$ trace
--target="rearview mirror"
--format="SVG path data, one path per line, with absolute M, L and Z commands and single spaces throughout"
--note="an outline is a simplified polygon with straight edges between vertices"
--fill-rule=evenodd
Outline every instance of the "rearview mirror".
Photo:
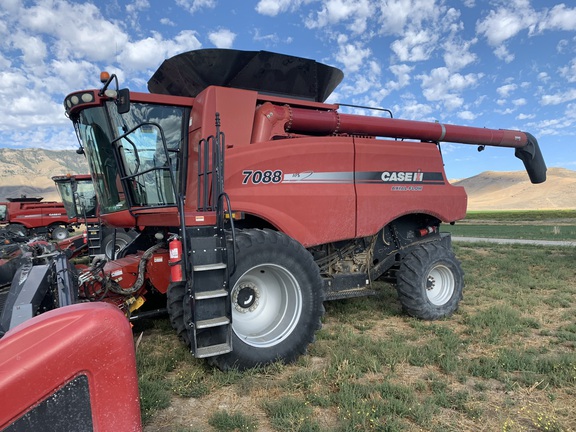
M 118 92 L 117 97 L 115 102 L 117 106 L 117 110 L 119 114 L 123 114 L 126 113 L 130 111 L 130 92 L 128 88 L 124 88 L 126 89 L 122 89 L 118 90 Z

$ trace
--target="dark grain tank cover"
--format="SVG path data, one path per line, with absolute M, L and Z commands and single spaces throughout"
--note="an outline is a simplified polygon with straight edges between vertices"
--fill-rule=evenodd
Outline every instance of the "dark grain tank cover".
M 301 99 L 323 103 L 343 79 L 343 72 L 336 68 L 309 59 L 265 51 L 245 51 L 229 49 L 201 49 L 180 54 L 164 61 L 148 82 L 148 89 L 152 93 L 194 97 L 210 85 L 252 90 L 265 94 Z

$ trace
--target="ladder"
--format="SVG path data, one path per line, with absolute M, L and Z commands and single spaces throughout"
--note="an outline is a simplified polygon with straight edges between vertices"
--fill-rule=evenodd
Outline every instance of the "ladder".
M 232 350 L 232 328 L 231 305 L 225 232 L 221 227 L 215 226 L 187 227 L 187 234 L 191 247 L 190 260 L 192 268 L 192 277 L 188 287 L 185 307 L 191 308 L 192 317 L 186 324 L 188 328 L 192 353 L 197 358 L 204 358 L 227 353 Z
M 90 259 L 96 255 L 104 253 L 101 249 L 102 242 L 102 238 L 101 225 L 98 223 L 86 223 L 87 235 L 87 240 Z

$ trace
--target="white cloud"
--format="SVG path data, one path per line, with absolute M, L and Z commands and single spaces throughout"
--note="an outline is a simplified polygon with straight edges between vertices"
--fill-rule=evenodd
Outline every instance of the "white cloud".
M 531 9 L 518 10 L 514 8 L 515 4 L 512 2 L 506 7 L 501 7 L 497 10 L 491 10 L 488 15 L 484 20 L 478 22 L 476 26 L 476 31 L 485 37 L 490 45 L 494 46 L 498 46 L 507 40 L 515 36 L 521 31 L 536 23 L 538 19 Z
M 173 27 L 177 25 L 173 22 L 173 21 L 168 18 L 161 18 L 160 21 L 161 24 Z
M 445 7 L 442 7 L 442 1 L 437 4 L 436 0 L 390 0 L 380 2 L 379 12 L 375 15 L 379 17 L 379 22 L 381 29 L 381 33 L 391 35 L 402 35 L 409 28 L 416 31 L 426 27 L 430 27 L 431 23 L 437 21 L 440 15 L 445 11 Z
M 164 40 L 161 34 L 154 32 L 152 36 L 135 42 L 131 42 L 127 43 L 122 52 L 122 65 L 128 69 L 137 70 L 144 70 L 157 67 L 164 59 L 179 53 L 200 48 L 201 44 L 197 38 L 197 32 L 188 30 L 180 32 L 173 40 Z
M 548 73 L 544 72 L 540 72 L 537 77 L 538 79 L 539 80 L 545 82 L 545 83 L 549 81 L 550 79 L 550 77 Z
M 471 46 L 478 42 L 476 38 L 469 41 L 456 41 L 449 39 L 443 44 L 444 51 L 444 60 L 447 67 L 452 70 L 459 70 L 473 63 L 477 60 L 477 54 L 470 52 Z
M 129 39 L 127 34 L 117 25 L 103 18 L 96 6 L 90 3 L 75 4 L 73 9 L 69 3 L 63 0 L 54 0 L 39 3 L 29 8 L 22 9 L 17 19 L 17 25 L 21 30 L 33 35 L 40 34 L 53 39 L 54 43 L 51 46 L 50 53 L 57 58 L 66 58 L 70 57 L 85 58 L 95 61 L 103 61 L 109 59 L 111 55 L 117 54 L 115 48 L 124 46 Z
M 297 9 L 305 0 L 259 0 L 259 1 L 255 8 L 256 12 L 260 14 L 274 17 L 281 13 Z
M 512 53 L 510 53 L 505 45 L 501 45 L 494 49 L 494 54 L 500 59 L 506 62 L 507 63 L 509 63 L 513 61 L 515 57 Z
M 474 74 L 472 73 L 464 75 L 457 73 L 452 73 L 447 67 L 440 67 L 432 70 L 429 75 L 418 75 L 417 78 L 421 80 L 422 84 L 423 94 L 428 101 L 439 101 L 443 103 L 446 108 L 450 110 L 458 108 L 463 105 L 464 101 L 461 95 L 462 92 L 468 88 L 476 86 L 478 82 L 483 76 L 483 74 Z
M 407 31 L 403 38 L 395 40 L 391 45 L 391 49 L 398 57 L 401 62 L 411 61 L 409 62 L 423 61 L 429 59 L 431 54 L 436 47 L 438 42 L 438 34 L 423 29 L 416 32 L 412 31 Z
M 344 65 L 345 72 L 357 72 L 366 59 L 371 55 L 371 50 L 368 48 L 363 48 L 360 42 L 350 43 L 348 42 L 348 38 L 344 35 L 340 35 L 338 38 L 338 50 L 335 56 L 336 60 Z
M 534 114 L 527 114 L 521 113 L 516 116 L 516 119 L 520 120 L 524 120 L 531 119 L 535 118 L 537 116 Z
M 462 111 L 457 114 L 458 117 L 464 120 L 473 120 L 477 118 L 477 115 L 471 112 L 472 111 L 464 110 L 466 111 Z
M 335 25 L 344 22 L 349 22 L 347 27 L 352 33 L 361 34 L 367 29 L 367 20 L 373 16 L 373 7 L 368 0 L 322 0 L 322 4 L 320 10 L 311 13 L 305 21 L 305 25 L 309 28 L 322 28 L 331 25 Z
M 412 120 L 431 121 L 435 119 L 427 117 L 435 110 L 429 105 L 421 103 L 416 100 L 411 96 L 408 96 L 401 104 L 394 106 L 394 111 L 400 114 L 400 117 Z M 396 114 L 395 117 L 399 117 Z
M 561 3 L 554 6 L 540 21 L 537 28 L 541 31 L 551 29 L 557 29 L 567 31 L 571 31 L 576 30 L 576 8 L 567 8 L 565 4 Z
M 496 89 L 497 93 L 502 97 L 506 98 L 507 97 L 514 91 L 519 87 L 515 84 L 508 84 L 501 86 Z
M 389 70 L 396 76 L 396 81 L 388 81 L 387 85 L 390 89 L 397 90 L 402 88 L 406 86 L 410 83 L 411 79 L 410 73 L 415 68 L 404 64 L 399 65 L 390 65 Z
M 136 0 L 126 6 L 126 11 L 131 14 L 140 11 L 145 10 L 150 8 L 150 4 L 148 0 Z
M 572 88 L 557 94 L 547 95 L 542 96 L 541 101 L 542 105 L 555 105 L 574 100 L 576 99 L 576 88 Z
M 522 106 L 527 104 L 527 100 L 524 98 L 520 98 L 512 101 L 513 105 L 517 106 Z
M 560 68 L 559 71 L 560 75 L 565 78 L 568 82 L 576 82 L 576 58 L 571 61 L 569 65 Z
M 42 38 L 26 34 L 23 32 L 17 32 L 12 38 L 12 46 L 22 52 L 22 60 L 25 64 L 34 65 L 42 64 L 46 58 L 48 53 L 47 47 Z
M 176 0 L 176 4 L 181 7 L 188 11 L 189 13 L 193 14 L 198 11 L 205 8 L 216 8 L 216 0 Z
M 209 40 L 213 43 L 215 47 L 220 48 L 231 48 L 235 39 L 237 35 L 228 29 L 220 29 L 209 33 L 208 36 Z

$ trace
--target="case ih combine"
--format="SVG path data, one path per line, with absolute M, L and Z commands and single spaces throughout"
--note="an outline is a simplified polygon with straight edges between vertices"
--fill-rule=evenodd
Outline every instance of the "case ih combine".
M 451 247 L 450 235 L 440 233 L 440 224 L 457 221 L 465 217 L 467 198 L 463 188 L 450 186 L 444 173 L 440 142 L 513 148 L 533 183 L 545 182 L 546 167 L 535 138 L 526 132 L 469 127 L 340 113 L 339 105 L 324 102 L 344 77 L 340 70 L 311 60 L 267 52 L 207 49 L 185 53 L 165 61 L 148 82 L 149 94 L 119 89 L 115 75 L 105 79 L 103 88 L 72 93 L 65 98 L 66 115 L 72 120 L 90 168 L 103 222 L 110 226 L 138 230 L 139 236 L 113 260 L 94 263 L 90 268 L 69 268 L 61 256 L 60 267 L 66 275 L 38 294 L 30 274 L 18 273 L 10 295 L 28 291 L 26 298 L 40 297 L 55 307 L 87 300 L 110 302 L 129 315 L 139 308 L 148 292 L 165 293 L 170 322 L 196 358 L 207 358 L 220 368 L 248 368 L 276 361 L 291 362 L 304 353 L 319 327 L 325 300 L 373 294 L 372 282 L 380 279 L 394 281 L 400 301 L 407 314 L 424 319 L 438 319 L 454 313 L 462 297 L 463 273 Z M 5 308 L 0 323 L 8 328 L 23 320 Z M 35 315 L 39 309 L 33 304 L 28 313 Z
M 70 219 L 67 214 L 62 202 L 48 201 L 42 202 L 42 198 L 28 197 L 23 197 L 19 198 L 8 198 L 8 202 L 0 202 L 0 224 L 7 224 L 6 229 L 11 232 L 24 236 L 40 234 L 49 234 L 53 240 L 62 240 L 68 237 L 69 230 L 73 225 L 77 223 L 77 219 Z

